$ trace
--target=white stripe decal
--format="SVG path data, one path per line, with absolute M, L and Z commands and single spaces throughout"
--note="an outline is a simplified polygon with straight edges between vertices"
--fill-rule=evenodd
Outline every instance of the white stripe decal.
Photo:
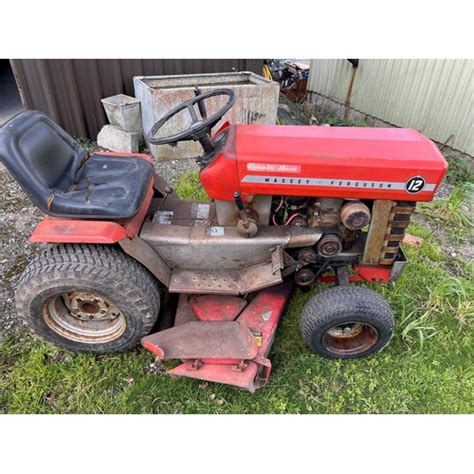
M 294 177 L 245 175 L 242 182 L 249 183 L 284 185 L 315 186 L 328 187 L 353 188 L 360 188 L 392 190 L 406 190 L 406 182 L 367 181 L 332 178 L 316 178 Z M 435 184 L 426 184 L 422 191 L 433 191 L 435 188 Z

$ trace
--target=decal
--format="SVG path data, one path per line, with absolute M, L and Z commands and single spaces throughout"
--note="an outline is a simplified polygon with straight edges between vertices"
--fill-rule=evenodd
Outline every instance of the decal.
M 197 204 L 196 207 L 196 219 L 205 220 L 207 220 L 209 216 L 210 206 L 209 204 Z
M 206 234 L 209 236 L 224 236 L 225 232 L 224 231 L 224 227 L 218 226 L 211 226 L 206 229 Z
M 416 176 L 409 179 L 406 184 L 406 190 L 410 193 L 416 193 L 421 191 L 425 187 L 426 183 L 424 178 L 420 176 Z
M 266 176 L 246 175 L 241 182 L 246 183 L 255 183 L 264 184 L 287 185 L 312 186 L 330 187 L 351 188 L 379 189 L 388 190 L 406 190 L 409 183 L 399 182 L 372 181 L 344 179 L 338 178 L 316 178 L 298 177 Z M 417 191 L 409 191 L 412 192 L 417 192 L 422 189 L 426 191 L 433 191 L 435 188 L 435 184 L 425 184 L 422 188 Z M 420 177 L 415 177 L 419 179 Z
M 300 165 L 284 164 L 258 163 L 247 163 L 247 170 L 251 171 L 264 172 L 277 172 L 298 173 L 302 170 Z
M 166 224 L 168 225 L 172 223 L 173 216 L 173 212 L 171 211 L 157 211 L 153 217 L 152 222 L 155 224 Z

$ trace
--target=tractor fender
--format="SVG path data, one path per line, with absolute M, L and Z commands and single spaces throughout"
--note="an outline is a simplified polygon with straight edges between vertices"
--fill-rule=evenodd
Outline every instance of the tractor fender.
M 86 243 L 109 244 L 114 244 L 127 237 L 125 228 L 116 222 L 108 221 L 90 221 L 74 219 L 68 219 L 47 217 L 38 224 L 32 233 L 29 239 L 30 242 L 55 243 Z

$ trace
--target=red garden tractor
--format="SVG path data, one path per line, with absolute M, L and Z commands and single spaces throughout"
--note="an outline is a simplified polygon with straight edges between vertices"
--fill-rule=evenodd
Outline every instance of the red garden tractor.
M 417 201 L 431 201 L 448 167 L 434 143 L 413 129 L 299 126 L 223 125 L 214 133 L 210 132 L 236 101 L 232 90 L 220 89 L 203 94 L 196 88 L 195 96 L 167 113 L 147 134 L 148 143 L 160 145 L 195 139 L 202 145 L 200 180 L 211 201 L 201 202 L 181 200 L 164 180 L 155 174 L 149 155 L 88 152 L 44 114 L 29 110 L 14 117 L 0 129 L 0 158 L 36 206 L 47 215 L 34 230 L 29 241 L 52 244 L 29 264 L 19 280 L 16 295 L 18 313 L 37 335 L 68 350 L 97 353 L 125 351 L 140 343 L 160 360 L 176 359 L 182 361 L 169 374 L 230 384 L 252 391 L 267 384 L 272 366 L 268 355 L 280 319 L 294 288 L 307 290 L 319 282 L 334 282 L 334 287 L 320 291 L 308 301 L 299 319 L 303 341 L 317 355 L 343 359 L 365 357 L 383 348 L 392 337 L 394 318 L 389 305 L 375 292 L 352 282 L 386 283 L 397 279 L 407 262 L 400 245 Z M 169 132 L 173 117 L 181 113 L 189 115 L 187 130 Z M 218 98 L 220 110 L 208 115 L 209 102 Z M 161 299 L 165 316 L 158 328 Z

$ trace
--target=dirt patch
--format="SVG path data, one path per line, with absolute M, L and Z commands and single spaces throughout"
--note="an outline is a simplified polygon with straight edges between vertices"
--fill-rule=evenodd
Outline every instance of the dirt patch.
M 27 264 L 39 250 L 40 246 L 28 243 L 28 238 L 38 221 L 42 218 L 42 214 L 30 202 L 28 198 L 21 188 L 11 177 L 6 169 L 0 164 L 0 185 L 3 190 L 0 200 L 0 297 L 0 332 L 4 334 L 18 325 L 14 303 L 14 288 L 19 276 Z
M 194 159 L 171 160 L 169 161 L 158 161 L 154 158 L 154 166 L 158 174 L 163 178 L 171 185 L 175 185 L 180 176 L 186 173 L 199 171 L 199 167 Z

